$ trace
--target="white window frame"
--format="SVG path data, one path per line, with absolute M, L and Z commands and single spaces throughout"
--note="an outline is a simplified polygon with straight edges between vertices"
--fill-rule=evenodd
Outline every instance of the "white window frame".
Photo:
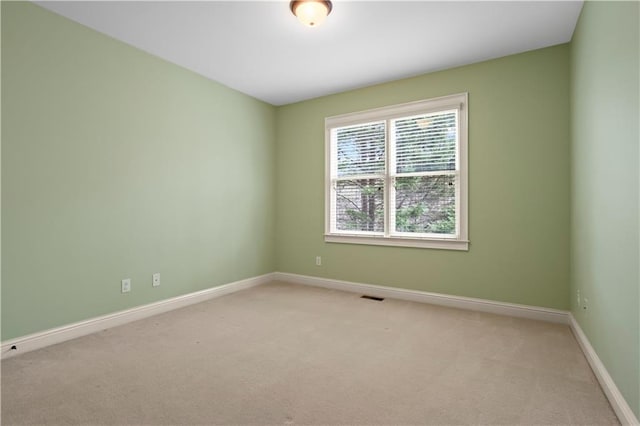
M 467 251 L 469 246 L 468 231 L 468 93 L 452 95 L 325 118 L 325 242 L 338 243 L 376 245 L 461 250 Z M 456 110 L 458 114 L 458 135 L 455 172 L 449 173 L 456 176 L 456 235 L 424 234 L 418 236 L 408 233 L 395 232 L 391 234 L 389 229 L 391 220 L 395 220 L 395 209 L 391 206 L 395 196 L 392 184 L 396 176 L 395 159 L 391 158 L 394 152 L 390 147 L 393 143 L 390 122 L 396 119 L 449 110 Z M 386 169 L 383 177 L 385 190 L 384 195 L 385 202 L 384 215 L 384 232 L 352 231 L 336 230 L 332 211 L 335 211 L 334 178 L 337 174 L 337 168 L 332 141 L 332 131 L 337 128 L 367 123 L 376 121 L 386 121 L 386 143 L 385 147 L 386 161 Z M 437 172 L 439 175 L 448 173 Z

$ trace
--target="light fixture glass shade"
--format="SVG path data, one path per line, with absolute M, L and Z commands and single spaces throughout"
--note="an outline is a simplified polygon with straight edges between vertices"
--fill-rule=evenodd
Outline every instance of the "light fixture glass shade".
M 304 1 L 292 1 L 290 6 L 293 13 L 304 25 L 311 27 L 315 27 L 322 24 L 331 10 L 331 1 L 308 0 Z

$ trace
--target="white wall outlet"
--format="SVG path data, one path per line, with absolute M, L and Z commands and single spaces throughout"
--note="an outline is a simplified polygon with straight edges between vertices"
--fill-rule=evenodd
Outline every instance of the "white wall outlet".
M 322 260 L 321 256 L 316 256 L 315 262 L 316 266 L 321 266 L 322 264 Z
M 577 306 L 581 306 L 581 298 L 580 291 L 578 288 L 577 293 Z
M 131 290 L 131 279 L 129 278 L 125 279 L 124 278 L 121 282 L 121 292 L 123 293 L 130 292 Z
M 160 286 L 160 273 L 154 273 L 152 276 L 152 286 L 155 287 Z

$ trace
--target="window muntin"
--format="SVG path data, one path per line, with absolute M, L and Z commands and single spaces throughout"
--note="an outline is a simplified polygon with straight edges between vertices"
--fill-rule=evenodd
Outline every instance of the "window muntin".
M 325 241 L 338 242 L 460 249 L 468 250 L 467 231 L 467 177 L 466 142 L 467 138 L 466 115 L 467 94 L 462 94 L 345 115 L 326 119 L 327 150 L 326 225 Z

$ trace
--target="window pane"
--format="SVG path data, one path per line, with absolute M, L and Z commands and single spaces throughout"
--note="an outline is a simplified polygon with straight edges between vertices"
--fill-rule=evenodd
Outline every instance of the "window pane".
M 456 164 L 457 121 L 457 110 L 433 114 L 429 114 L 395 120 L 396 155 L 397 161 L 397 173 L 403 173 L 448 170 L 455 170 Z
M 370 123 L 361 125 L 340 128 L 336 129 L 337 153 L 338 166 L 337 164 L 338 176 L 344 176 L 370 174 L 377 174 L 385 172 L 385 122 Z
M 449 175 L 435 176 L 407 177 L 396 178 L 396 232 L 455 234 L 456 230 L 455 217 L 455 176 Z
M 363 179 L 357 180 L 340 181 L 336 182 L 336 229 L 344 231 L 365 231 L 384 232 L 384 209 L 383 200 L 384 192 L 382 179 Z

